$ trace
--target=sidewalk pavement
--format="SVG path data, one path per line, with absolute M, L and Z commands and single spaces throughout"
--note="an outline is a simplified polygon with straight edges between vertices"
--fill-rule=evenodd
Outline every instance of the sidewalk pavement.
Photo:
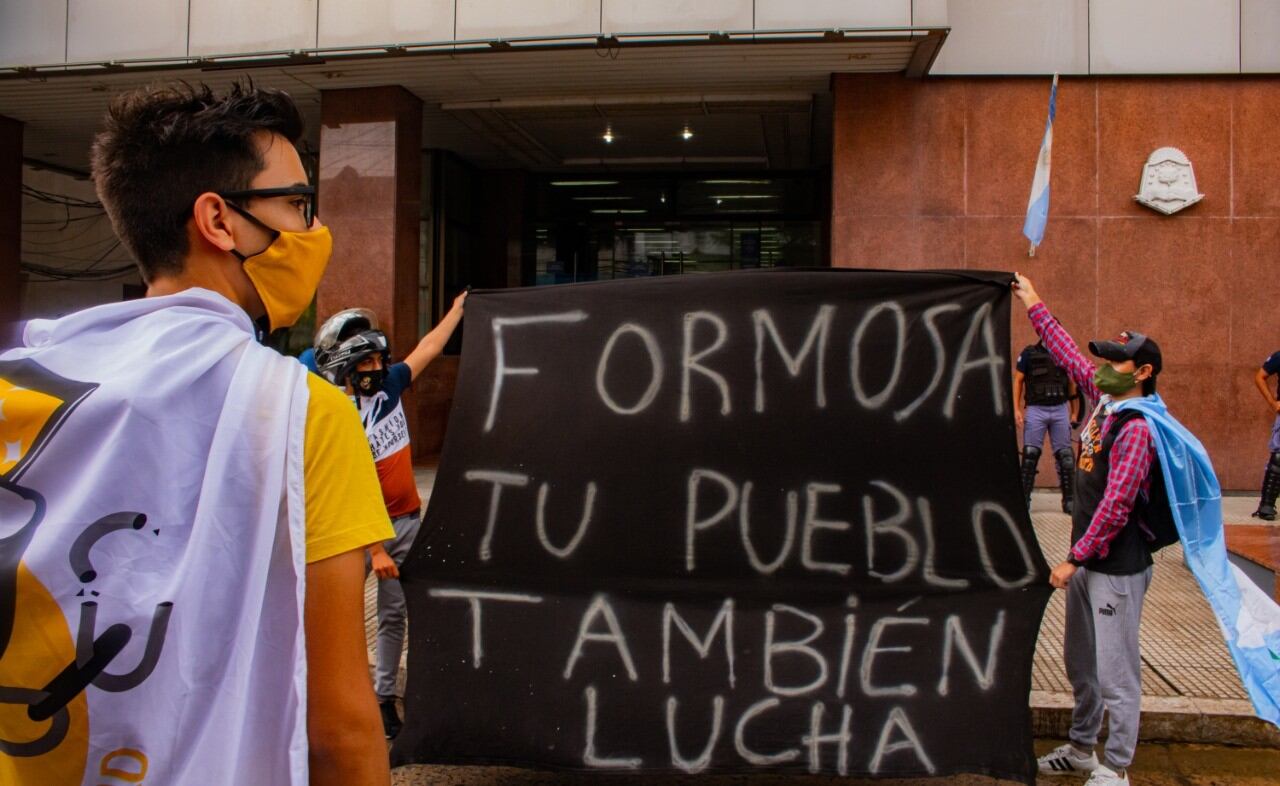
M 1255 717 L 1210 607 L 1183 561 L 1182 547 L 1174 545 L 1156 555 L 1153 581 L 1146 600 L 1140 638 L 1143 664 L 1141 739 L 1145 742 L 1171 742 L 1280 748 L 1280 731 Z M 1031 700 L 1036 737 L 1065 738 L 1069 729 L 1072 698 L 1061 655 L 1064 620 L 1064 593 L 1054 593 L 1046 610 L 1034 658 Z M 1071 519 L 1060 511 L 1057 493 L 1039 492 L 1033 494 L 1032 519 L 1041 547 L 1051 566 L 1068 552 Z M 1261 523 L 1249 516 L 1257 502 L 1253 496 L 1224 497 L 1224 519 L 1227 525 Z M 376 627 L 376 580 L 371 575 L 366 585 L 366 629 L 372 665 Z M 414 469 L 424 503 L 429 497 L 436 470 L 422 467 Z M 403 687 L 403 659 L 400 678 Z

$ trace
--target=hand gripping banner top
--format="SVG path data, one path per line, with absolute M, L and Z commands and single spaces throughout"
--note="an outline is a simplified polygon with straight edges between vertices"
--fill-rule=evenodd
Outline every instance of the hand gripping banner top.
M 463 357 L 443 456 L 425 524 L 403 571 L 411 621 L 405 727 L 392 750 L 394 762 L 479 763 L 652 774 L 776 771 L 895 776 L 971 772 L 1034 781 L 1028 698 L 1036 637 L 1048 595 L 1047 570 L 1022 501 L 1010 393 L 1008 275 L 988 272 L 815 270 L 743 272 L 474 293 L 468 301 Z

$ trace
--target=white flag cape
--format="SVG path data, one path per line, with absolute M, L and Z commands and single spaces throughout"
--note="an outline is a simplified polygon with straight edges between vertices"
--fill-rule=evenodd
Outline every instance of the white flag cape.
M 217 293 L 192 289 L 178 295 L 101 306 L 59 319 L 29 322 L 23 347 L 0 355 L 0 783 L 39 784 L 137 782 L 163 784 L 303 784 L 307 783 L 306 668 L 303 627 L 304 553 L 303 437 L 308 403 L 304 366 L 256 343 L 248 315 Z

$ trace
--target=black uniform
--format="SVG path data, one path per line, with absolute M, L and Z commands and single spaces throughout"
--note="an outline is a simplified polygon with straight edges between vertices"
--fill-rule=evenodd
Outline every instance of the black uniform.
M 1040 343 L 1026 347 L 1019 356 L 1017 368 L 1024 376 L 1024 397 L 1026 404 L 1022 474 L 1024 492 L 1028 506 L 1036 475 L 1045 433 L 1049 433 L 1057 464 L 1062 495 L 1062 510 L 1070 514 L 1073 504 L 1072 484 L 1075 466 L 1069 413 L 1070 381 L 1066 372 L 1054 363 L 1048 351 Z

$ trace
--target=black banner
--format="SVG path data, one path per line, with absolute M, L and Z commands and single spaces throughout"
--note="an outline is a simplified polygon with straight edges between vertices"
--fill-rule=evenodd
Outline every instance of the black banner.
M 1036 637 L 1048 595 L 1047 570 L 1022 501 L 1010 400 L 1008 274 L 822 270 L 731 273 L 473 293 L 468 302 L 463 359 L 442 461 L 422 532 L 403 570 L 411 620 L 405 728 L 393 747 L 394 762 L 483 763 L 641 773 L 785 771 L 902 776 L 970 772 L 1034 781 L 1028 698 Z

